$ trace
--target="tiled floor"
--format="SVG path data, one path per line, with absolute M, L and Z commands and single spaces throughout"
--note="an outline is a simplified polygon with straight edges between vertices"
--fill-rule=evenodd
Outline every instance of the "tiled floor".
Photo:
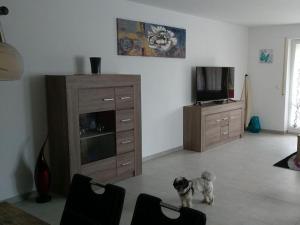
M 288 155 L 296 151 L 296 137 L 260 133 L 262 134 L 247 134 L 243 139 L 212 149 L 201 154 L 189 151 L 182 151 L 143 163 L 143 175 L 122 181 L 117 184 L 125 187 L 127 191 L 121 225 L 129 225 L 130 223 L 137 195 L 142 192 L 152 194 L 162 198 L 166 202 L 179 205 L 179 200 L 177 194 L 171 185 L 175 176 L 185 176 L 191 178 L 199 176 L 203 170 L 209 170 L 214 172 L 217 178 L 215 182 L 215 204 L 210 206 L 199 203 L 200 195 L 196 196 L 193 207 L 207 213 L 207 225 L 300 225 L 300 172 L 274 167 L 272 165 Z M 21 208 L 54 225 L 59 223 L 60 218 L 64 203 L 64 198 L 54 198 L 53 202 L 41 205 L 28 201 L 16 204 Z

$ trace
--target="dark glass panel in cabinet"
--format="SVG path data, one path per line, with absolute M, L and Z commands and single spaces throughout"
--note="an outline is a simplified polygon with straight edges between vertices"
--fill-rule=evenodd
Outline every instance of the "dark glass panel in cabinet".
M 81 164 L 85 164 L 89 163 L 103 159 L 105 159 L 116 155 L 115 140 L 115 135 L 114 133 L 110 133 L 102 136 L 100 136 L 89 138 L 81 139 L 80 141 L 81 155 Z
M 82 114 L 81 113 L 79 117 L 80 125 L 80 131 L 79 129 L 80 134 L 80 138 L 86 138 L 93 137 L 98 135 L 102 135 L 108 133 L 114 132 L 115 130 L 115 111 L 106 111 L 102 112 L 97 112 Z
M 116 155 L 116 150 L 115 127 L 115 111 L 106 111 L 102 112 L 97 112 L 82 114 L 80 114 L 79 118 L 80 130 L 79 128 L 80 136 L 81 161 L 81 164 L 85 164 L 111 157 Z

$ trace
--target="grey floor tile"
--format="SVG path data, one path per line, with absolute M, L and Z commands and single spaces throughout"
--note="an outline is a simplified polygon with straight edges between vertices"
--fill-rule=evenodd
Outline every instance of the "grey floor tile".
M 300 173 L 293 171 L 271 166 L 276 162 L 296 151 L 297 140 L 295 136 L 260 133 L 261 134 L 246 134 L 244 138 L 209 150 L 202 153 L 187 151 L 181 151 L 148 161 L 143 164 L 143 175 L 122 181 L 117 184 L 126 188 L 127 192 L 121 221 L 121 225 L 129 225 L 131 220 L 137 196 L 141 193 L 147 193 L 160 197 L 164 201 L 178 206 L 180 202 L 177 194 L 172 185 L 173 179 L 177 176 L 185 176 L 189 178 L 199 177 L 204 170 L 211 170 L 216 174 L 215 189 L 215 204 L 211 206 L 199 203 L 202 197 L 199 193 L 195 197 L 193 207 L 207 214 L 207 225 L 300 225 Z M 55 198 L 52 202 L 41 206 L 32 201 L 18 202 L 17 206 L 42 219 L 54 225 L 59 223 L 65 200 L 61 198 Z

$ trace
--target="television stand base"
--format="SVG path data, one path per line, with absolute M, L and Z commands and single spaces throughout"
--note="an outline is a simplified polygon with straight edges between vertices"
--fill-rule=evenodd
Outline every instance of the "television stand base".
M 235 140 L 243 136 L 244 130 L 244 102 L 240 101 L 230 102 L 219 105 L 212 102 L 209 104 L 198 106 L 185 106 L 183 110 L 183 143 L 184 149 L 188 150 L 192 150 L 201 152 L 221 144 Z
M 214 101 L 213 102 L 213 103 L 218 104 L 222 104 L 227 103 L 227 100 L 216 100 Z
M 198 101 L 193 104 L 195 106 L 200 106 L 215 105 L 226 104 L 232 102 L 236 102 L 236 100 L 228 99 L 221 99 L 217 100 L 203 101 Z

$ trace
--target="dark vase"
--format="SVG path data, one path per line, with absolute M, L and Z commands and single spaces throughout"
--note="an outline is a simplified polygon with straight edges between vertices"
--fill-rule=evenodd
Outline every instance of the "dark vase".
M 38 195 L 36 199 L 36 202 L 40 203 L 44 203 L 49 201 L 51 200 L 51 196 L 49 195 L 51 179 L 51 174 L 45 158 L 44 153 L 45 147 L 48 140 L 48 136 L 42 146 L 36 163 L 34 176 L 36 188 L 38 193 Z
M 91 69 L 92 74 L 101 74 L 101 58 L 99 57 L 90 57 Z

